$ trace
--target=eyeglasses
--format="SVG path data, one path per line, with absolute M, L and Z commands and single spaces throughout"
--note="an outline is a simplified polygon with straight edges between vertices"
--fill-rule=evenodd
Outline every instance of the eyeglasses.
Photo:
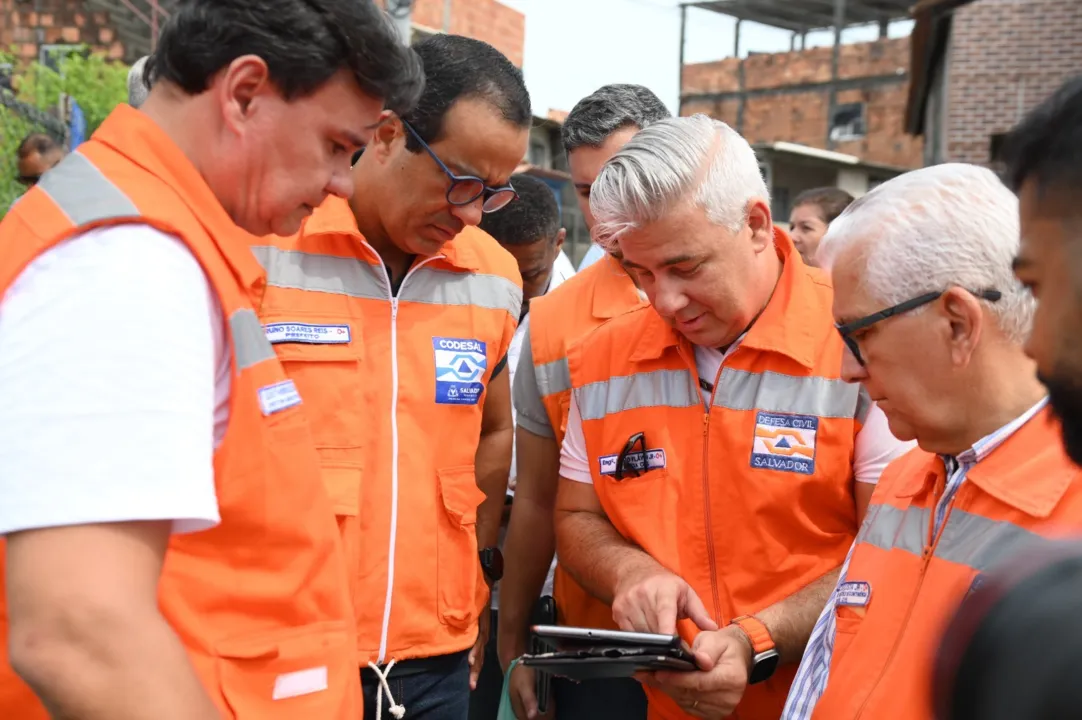
M 618 456 L 614 476 L 615 481 L 623 481 L 626 473 L 628 477 L 639 477 L 647 465 L 645 438 L 643 431 L 631 435 L 622 451 Z M 635 453 L 635 446 L 639 446 L 639 452 Z
M 402 124 L 413 137 L 431 157 L 452 182 L 446 192 L 447 201 L 453 206 L 468 206 L 484 196 L 482 209 L 484 213 L 491 213 L 500 210 L 519 196 L 511 185 L 500 188 L 491 188 L 485 184 L 484 180 L 475 176 L 460 176 L 453 173 L 420 136 L 406 121 L 402 119 Z
M 908 312 L 933 302 L 943 295 L 947 290 L 927 293 L 845 324 L 837 324 L 836 327 L 847 347 L 861 366 L 865 366 L 865 361 L 862 357 L 857 339 L 853 337 L 853 333 L 867 328 L 888 318 Z M 976 297 L 992 302 L 996 302 L 1001 299 L 1002 294 L 999 290 L 967 290 Z

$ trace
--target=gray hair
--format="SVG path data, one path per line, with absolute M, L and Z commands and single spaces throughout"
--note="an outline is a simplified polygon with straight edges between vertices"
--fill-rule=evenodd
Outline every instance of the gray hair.
M 671 113 L 661 100 L 650 90 L 644 86 L 631 84 L 610 84 L 602 87 L 578 102 L 565 119 L 562 130 L 562 140 L 565 151 L 569 153 L 580 147 L 599 147 L 615 132 L 626 127 L 644 128 L 657 121 L 671 117 Z
M 967 164 L 942 164 L 910 172 L 888 181 L 853 203 L 831 224 L 818 249 L 817 260 L 828 272 L 840 256 L 851 248 L 861 252 L 863 286 L 873 298 L 888 307 L 926 293 L 961 287 L 974 291 L 997 290 L 1003 294 L 999 302 L 987 303 L 1000 328 L 1012 342 L 1023 344 L 1031 328 L 1036 302 L 1014 275 L 1011 264 L 1020 247 L 1018 200 L 989 169 Z
M 149 88 L 145 76 L 145 68 L 149 56 L 143 56 L 132 65 L 127 77 L 128 101 L 129 105 L 135 108 L 139 108 L 146 100 L 149 93 Z
M 591 189 L 591 210 L 596 220 L 594 240 L 610 248 L 624 231 L 653 223 L 689 198 L 706 212 L 711 221 L 734 232 L 740 231 L 747 219 L 748 204 L 755 198 L 769 204 L 769 194 L 754 152 L 746 140 L 725 123 L 699 115 L 661 120 L 641 131 L 605 165 Z

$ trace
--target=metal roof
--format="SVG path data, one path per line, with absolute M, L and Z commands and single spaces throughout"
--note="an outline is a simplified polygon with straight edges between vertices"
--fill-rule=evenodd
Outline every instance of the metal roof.
M 695 7 L 749 21 L 798 33 L 834 27 L 835 0 L 711 0 L 683 3 L 689 7 Z M 908 19 L 915 0 L 845 0 L 845 26 L 860 25 L 896 20 Z

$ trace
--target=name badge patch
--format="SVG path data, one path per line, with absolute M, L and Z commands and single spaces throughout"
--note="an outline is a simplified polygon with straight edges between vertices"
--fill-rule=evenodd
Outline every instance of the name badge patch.
M 287 380 L 258 389 L 258 396 L 261 409 L 264 415 L 268 416 L 300 404 L 301 398 L 292 380 Z
M 290 343 L 321 344 L 347 344 L 351 342 L 351 333 L 349 325 L 326 325 L 295 323 L 275 323 L 264 326 L 267 339 L 271 344 Z
M 819 418 L 812 416 L 775 413 L 759 411 L 756 416 L 756 422 L 751 460 L 751 466 L 760 469 L 775 470 L 810 475 L 814 473 L 816 440 Z
M 641 472 L 662 468 L 666 467 L 666 455 L 664 449 L 651 449 L 646 451 L 644 459 L 644 453 L 640 451 L 628 453 L 626 457 L 627 466 Z M 616 472 L 619 454 L 599 457 L 600 474 L 612 476 Z
M 871 589 L 870 584 L 866 582 L 845 582 L 839 586 L 838 591 L 836 604 L 840 606 L 859 607 L 866 607 L 870 601 Z
M 487 368 L 486 343 L 475 339 L 433 337 L 433 344 L 435 359 L 436 385 L 436 404 L 476 405 L 484 389 L 482 378 Z

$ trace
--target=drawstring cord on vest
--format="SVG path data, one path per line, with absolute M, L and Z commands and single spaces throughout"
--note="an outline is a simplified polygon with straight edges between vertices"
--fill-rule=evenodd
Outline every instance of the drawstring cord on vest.
M 396 704 L 390 689 L 387 678 L 395 663 L 393 658 L 382 671 L 375 663 L 369 662 L 368 667 L 373 670 L 380 684 L 377 693 L 377 698 L 376 703 L 377 709 L 376 720 L 381 720 L 383 692 L 386 691 L 390 707 L 389 708 L 391 714 L 397 720 L 402 720 L 406 710 L 404 706 Z

